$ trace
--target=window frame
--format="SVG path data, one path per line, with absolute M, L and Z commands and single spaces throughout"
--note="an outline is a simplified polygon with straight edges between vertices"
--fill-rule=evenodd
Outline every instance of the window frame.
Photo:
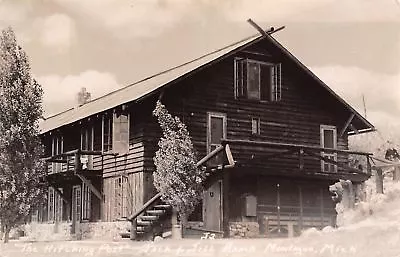
M 330 125 L 320 125 L 320 145 L 322 148 L 326 148 L 325 145 L 324 131 L 329 130 L 333 132 L 333 148 L 328 148 L 331 149 L 337 149 L 337 130 L 336 126 Z M 324 172 L 337 172 L 337 165 L 327 163 L 331 166 L 333 166 L 333 171 L 329 168 L 327 171 L 325 168 L 325 161 L 321 159 L 321 171 Z M 337 161 L 337 153 L 326 153 L 323 151 L 321 151 L 321 155 L 322 157 L 333 158 L 334 161 Z
M 209 153 L 212 151 L 211 148 L 214 145 L 222 145 L 220 144 L 212 144 L 211 141 L 211 130 L 212 132 L 211 121 L 212 117 L 221 118 L 222 118 L 223 122 L 223 139 L 226 139 L 227 137 L 227 116 L 225 113 L 211 112 L 207 112 L 207 153 Z
M 282 100 L 282 62 L 275 63 L 266 61 L 262 61 L 250 58 L 238 57 L 234 57 L 234 95 L 235 99 L 245 99 L 254 101 L 267 102 L 277 102 Z M 252 63 L 258 64 L 258 92 L 259 98 L 250 98 L 248 93 L 249 85 L 249 64 Z M 263 86 L 262 88 L 261 73 L 261 65 L 268 66 L 271 70 L 270 80 L 268 93 L 270 94 L 266 98 L 262 96 Z M 244 64 L 239 70 L 239 63 L 244 62 Z M 246 72 L 244 72 L 243 67 L 246 67 Z M 241 74 L 238 73 L 241 69 Z M 246 75 L 246 78 L 243 77 Z M 246 83 L 243 82 L 246 81 Z
M 114 115 L 103 115 L 102 118 L 101 127 L 102 125 L 101 131 L 102 135 L 101 140 L 102 140 L 101 145 L 101 151 L 104 153 L 111 152 L 113 147 L 113 121 Z M 106 139 L 105 128 L 106 122 L 108 127 L 107 140 Z

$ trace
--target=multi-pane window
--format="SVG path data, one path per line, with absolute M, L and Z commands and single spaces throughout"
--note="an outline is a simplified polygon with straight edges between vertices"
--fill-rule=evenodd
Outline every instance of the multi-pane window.
M 129 193 L 128 186 L 128 177 L 124 176 L 120 176 L 114 179 L 114 217 L 116 218 L 120 218 L 127 217 L 128 215 L 128 191 Z
M 53 187 L 49 187 L 48 190 L 48 221 L 51 222 L 57 221 L 61 221 L 62 219 L 63 211 L 62 213 L 63 208 L 63 204 L 61 196 L 56 192 Z M 61 191 L 62 193 L 62 189 L 58 189 Z
M 61 136 L 53 136 L 52 139 L 52 156 L 57 155 L 63 153 L 63 137 Z M 53 173 L 60 172 L 62 168 L 62 163 L 52 163 L 52 171 Z
M 105 152 L 112 150 L 112 144 L 113 126 L 113 121 L 112 116 L 103 116 L 102 129 L 103 138 L 102 151 Z
M 82 197 L 81 186 L 79 185 L 75 185 L 77 186 L 73 186 L 73 200 L 75 201 L 75 205 L 76 209 L 74 211 L 76 212 L 72 214 L 75 215 L 76 220 L 79 221 L 81 220 L 82 215 Z
M 336 127 L 334 126 L 322 125 L 320 126 L 321 142 L 321 147 L 323 148 L 336 149 L 337 147 L 337 134 Z M 336 172 L 338 167 L 334 164 L 323 160 L 322 159 L 321 164 L 322 171 L 327 172 Z M 322 152 L 321 155 L 326 158 L 330 159 L 334 161 L 337 161 L 337 153 L 330 152 L 326 151 L 327 152 Z
M 81 131 L 81 149 L 84 150 L 93 150 L 94 146 L 94 129 L 93 125 L 85 128 L 84 127 Z M 93 156 L 91 155 L 82 155 L 81 157 L 82 169 L 92 169 L 93 160 Z
M 235 58 L 234 66 L 235 76 L 235 98 L 243 98 L 270 101 L 277 101 L 281 100 L 281 94 L 282 90 L 281 83 L 281 63 L 276 64 L 241 58 Z
M 51 187 L 49 187 L 48 190 L 48 220 L 49 222 L 53 222 L 54 220 L 54 189 Z
M 89 187 L 84 183 L 82 185 L 82 220 L 89 220 L 90 218 L 91 212 L 91 191 Z

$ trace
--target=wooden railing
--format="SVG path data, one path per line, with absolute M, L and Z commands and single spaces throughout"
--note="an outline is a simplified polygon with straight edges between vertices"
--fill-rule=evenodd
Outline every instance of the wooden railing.
M 371 167 L 370 160 L 372 153 L 363 152 L 340 149 L 326 148 L 318 146 L 282 143 L 263 141 L 242 140 L 234 139 L 221 139 L 223 145 L 228 144 L 234 147 L 245 148 L 248 153 L 254 147 L 254 151 L 263 152 L 262 161 L 266 161 L 270 159 L 291 155 L 297 156 L 297 164 L 299 171 L 304 168 L 306 161 L 306 157 L 323 161 L 327 163 L 332 164 L 338 168 L 343 171 L 356 174 L 371 175 Z M 354 167 L 349 165 L 349 155 L 354 155 L 365 158 L 366 167 L 363 169 L 359 167 Z M 326 154 L 336 154 L 338 158 L 340 154 L 341 160 L 333 159 L 327 157 Z M 261 151 L 260 149 L 266 149 L 265 151 Z

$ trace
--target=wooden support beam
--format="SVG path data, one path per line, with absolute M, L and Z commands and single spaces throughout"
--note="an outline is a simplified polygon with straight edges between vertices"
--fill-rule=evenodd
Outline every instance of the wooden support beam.
M 358 132 L 357 128 L 354 128 L 356 127 L 352 124 L 349 125 L 352 130 L 353 130 L 355 134 L 359 134 L 359 130 Z
M 222 186 L 223 186 L 222 190 L 223 196 L 222 194 L 223 208 L 223 220 L 222 218 L 223 223 L 223 227 L 224 237 L 227 238 L 229 237 L 229 232 L 230 234 L 229 227 L 229 221 L 230 213 L 229 209 L 230 205 L 229 201 L 230 181 L 230 172 L 227 170 L 223 170 L 223 182 Z
M 251 19 L 250 18 L 246 21 L 249 23 L 263 36 L 264 36 L 264 37 L 268 35 L 269 34 L 265 31 L 256 23 Z
M 376 177 L 376 191 L 378 194 L 382 194 L 384 193 L 383 188 L 383 173 L 382 169 L 377 169 L 376 172 L 377 176 Z
M 130 236 L 130 240 L 135 240 L 137 235 L 137 219 L 132 219 L 134 220 L 131 220 Z
M 233 156 L 230 149 L 229 144 L 226 144 L 225 146 L 225 150 L 227 158 L 229 165 L 234 166 L 235 164 L 235 160 L 234 162 Z
M 355 117 L 355 113 L 352 113 L 348 120 L 347 120 L 340 133 L 340 137 L 343 137 L 344 134 L 351 123 L 354 117 Z
M 224 148 L 224 146 L 218 146 L 218 147 L 201 159 L 196 165 L 198 167 L 202 165 L 212 158 L 217 154 L 223 150 Z
M 102 195 L 94 186 L 90 181 L 90 180 L 87 179 L 82 175 L 78 173 L 75 174 L 75 175 L 80 178 L 82 182 L 86 184 L 92 192 L 96 195 L 98 199 L 102 201 L 103 200 L 103 196 Z
M 301 232 L 303 229 L 303 216 L 304 218 L 303 209 L 303 201 L 302 190 L 301 186 L 298 186 L 299 192 L 299 197 L 300 213 L 299 222 L 301 224 L 299 224 Z

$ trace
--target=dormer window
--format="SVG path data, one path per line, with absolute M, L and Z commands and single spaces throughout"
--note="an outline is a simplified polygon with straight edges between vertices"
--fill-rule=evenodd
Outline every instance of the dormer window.
M 235 58 L 234 64 L 235 76 L 235 97 L 237 98 L 270 101 L 277 101 L 281 100 L 281 63 L 276 64 L 249 59 L 239 58 Z

